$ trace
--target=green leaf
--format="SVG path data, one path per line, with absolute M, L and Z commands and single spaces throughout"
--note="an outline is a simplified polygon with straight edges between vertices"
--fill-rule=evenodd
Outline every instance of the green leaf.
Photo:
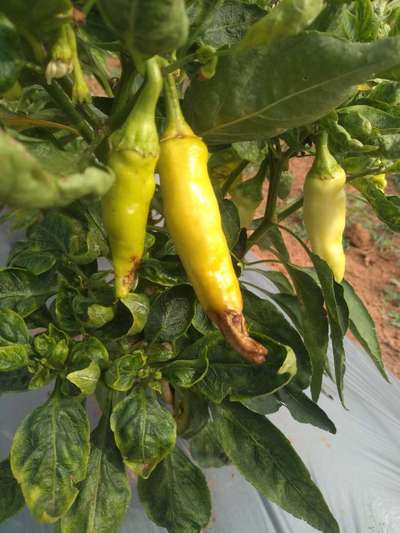
M 375 324 L 364 304 L 348 281 L 344 281 L 342 285 L 344 290 L 344 297 L 349 308 L 350 330 L 364 348 L 384 378 L 388 380 L 384 367 L 379 342 L 377 335 Z
M 336 427 L 323 410 L 306 395 L 300 390 L 290 384 L 288 386 L 280 390 L 277 394 L 282 403 L 285 405 L 295 420 L 302 423 L 314 425 L 319 428 L 334 434 L 336 433 Z
M 338 526 L 319 490 L 313 482 L 305 466 L 284 435 L 267 419 L 263 416 L 253 413 L 242 406 L 226 402 L 223 406 L 215 406 L 215 421 L 219 440 L 226 454 L 250 483 L 267 498 L 281 507 L 296 517 L 304 520 L 317 529 L 329 533 L 339 533 Z
M 243 49 L 269 44 L 273 42 L 301 32 L 306 29 L 321 12 L 324 8 L 324 4 L 323 0 L 283 0 L 277 5 L 270 12 L 248 29 L 246 34 L 239 47 Z
M 58 327 L 72 335 L 81 333 L 80 325 L 74 312 L 73 305 L 73 300 L 77 294 L 77 291 L 67 290 L 63 287 L 58 290 L 55 300 L 51 303 L 51 310 L 54 320 Z
M 22 268 L 27 270 L 34 275 L 39 275 L 51 270 L 56 263 L 56 257 L 50 252 L 44 252 L 37 243 L 31 242 L 26 242 L 22 243 L 17 243 L 12 250 L 8 262 L 8 266 Z
M 216 434 L 216 425 L 214 421 L 209 421 L 207 425 L 190 440 L 190 453 L 197 464 L 202 468 L 218 468 L 230 464 L 230 461 L 220 444 Z
M 126 398 L 118 403 L 114 409 L 111 418 L 111 427 L 114 433 L 116 443 L 123 457 L 125 463 L 137 476 L 148 477 L 159 462 L 171 452 L 175 445 L 176 437 L 176 425 L 171 413 L 160 405 L 153 392 L 147 391 L 141 387 L 136 387 Z
M 68 335 L 63 331 L 57 328 L 53 323 L 49 323 L 48 326 L 48 332 L 51 338 L 55 339 L 56 341 L 60 341 L 64 340 L 68 344 L 70 339 Z
M 376 152 L 379 148 L 374 145 L 363 144 L 358 138 L 353 138 L 349 131 L 338 122 L 339 118 L 337 112 L 333 112 L 323 118 L 320 123 L 328 133 L 329 137 L 329 144 L 331 145 L 333 153 L 353 153 Z M 370 141 L 369 136 L 371 131 L 370 129 L 366 136 L 363 132 L 360 138 L 364 138 L 366 143 Z M 362 126 L 365 127 L 366 123 L 361 117 L 359 117 L 363 123 Z M 366 160 L 366 156 L 362 156 L 362 162 Z M 358 117 L 358 114 L 354 115 Z
M 105 375 L 105 382 L 107 386 L 117 391 L 125 392 L 132 388 L 133 385 L 138 376 L 139 371 L 145 366 L 146 358 L 143 352 L 139 351 L 135 351 L 134 353 L 125 355 L 113 361 L 112 365 L 107 371 Z
M 185 358 L 201 358 L 207 355 L 209 362 L 209 370 L 202 380 L 196 384 L 195 390 L 202 394 L 211 401 L 220 403 L 228 396 L 232 399 L 239 400 L 267 393 L 271 394 L 291 381 L 297 371 L 295 355 L 291 348 L 278 343 L 264 336 L 258 334 L 257 338 L 269 349 L 267 360 L 263 365 L 253 365 L 245 361 L 231 348 L 225 342 L 218 334 L 212 334 L 199 340 L 181 352 L 180 357 Z
M 266 156 L 268 151 L 268 147 L 263 143 L 251 141 L 249 142 L 240 142 L 232 143 L 232 147 L 231 150 L 239 156 L 239 160 L 244 160 L 248 161 L 252 163 L 261 163 Z
M 180 47 L 185 43 L 188 36 L 188 22 L 184 1 L 163 2 L 119 0 L 111 5 L 107 0 L 98 0 L 97 6 L 105 22 L 122 42 L 127 50 L 134 51 L 143 57 L 172 52 Z
M 377 102 L 381 104 L 388 104 L 391 106 L 397 106 L 400 102 L 400 86 L 398 82 L 391 81 L 387 80 L 382 80 L 370 91 L 367 97 L 369 102 L 372 102 L 372 105 Z
M 1 373 L 0 371 L 0 394 L 8 392 L 19 392 L 27 390 L 31 375 L 26 368 L 22 368 L 13 372 Z
M 184 286 L 178 286 L 165 291 L 153 301 L 147 323 L 144 331 L 145 337 L 153 342 L 172 341 L 184 334 L 190 326 L 194 312 L 194 296 L 191 288 Z
M 102 419 L 91 437 L 91 449 L 86 479 L 81 483 L 79 494 L 69 512 L 62 517 L 59 528 L 60 533 L 116 533 L 127 511 L 131 495 L 130 485 L 120 453 L 115 444 L 112 433 L 109 428 L 109 418 L 103 415 Z
M 267 229 L 265 233 L 257 242 L 258 246 L 263 249 L 268 250 L 271 248 L 275 248 L 281 255 L 285 260 L 289 261 L 289 254 L 281 233 L 279 228 L 274 225 Z M 263 219 L 258 219 L 253 221 L 252 228 L 257 229 Z
M 5 92 L 11 88 L 15 83 L 17 81 L 23 66 L 19 37 L 13 25 L 7 18 L 0 14 L 0 94 Z
M 281 174 L 278 191 L 278 197 L 283 200 L 285 200 L 289 197 L 292 187 L 294 179 L 294 175 L 289 171 L 283 171 Z
M 182 266 L 178 261 L 178 259 L 169 261 L 165 260 L 161 261 L 154 258 L 146 258 L 142 260 L 140 271 L 140 276 L 149 281 L 165 287 L 173 287 L 187 283 L 187 279 Z
M 349 321 L 349 312 L 343 294 L 343 287 L 335 282 L 332 272 L 324 260 L 314 254 L 310 254 L 319 279 L 328 315 L 334 360 L 336 381 L 337 388 L 343 404 L 343 393 L 345 366 L 345 362 L 344 337 L 348 329 Z M 312 392 L 313 399 L 316 401 L 319 397 Z
M 302 313 L 300 305 L 297 296 L 291 294 L 273 293 L 269 293 L 268 295 L 270 299 L 276 303 L 284 312 L 288 316 L 295 326 L 298 331 L 303 332 L 302 323 Z
M 8 346 L 0 346 L 0 372 L 5 372 L 14 371 L 26 366 L 29 364 L 29 347 L 26 345 L 15 344 Z
M 288 294 L 294 294 L 293 287 L 288 279 L 285 275 L 278 271 L 269 270 L 263 272 L 264 277 L 265 277 L 269 280 L 278 288 L 281 293 Z
M 73 256 L 74 262 L 82 265 L 89 264 L 96 260 L 98 257 L 107 255 L 108 249 L 107 243 L 98 228 L 89 227 L 87 231 L 85 236 L 85 240 L 82 246 L 82 250 L 78 253 Z
M 186 49 L 198 40 L 206 31 L 207 27 L 211 25 L 215 16 L 225 3 L 225 0 L 202 0 L 195 2 L 187 3 L 187 11 L 190 23 L 190 28 L 187 42 L 185 48 Z
M 150 234 L 146 234 L 146 239 L 148 235 L 153 241 L 152 250 L 152 254 L 158 259 L 160 259 L 175 256 L 177 255 L 176 249 L 173 240 L 169 237 L 168 233 L 160 232 L 155 232 L 155 234 Z
M 374 6 L 371 0 L 356 0 L 355 5 L 355 24 L 357 36 L 357 41 L 364 42 L 372 41 L 379 38 L 379 31 L 380 21 L 378 15 L 375 13 Z
M 400 157 L 400 152 L 398 144 L 399 143 L 400 135 L 399 133 L 389 133 L 382 135 L 377 134 L 375 138 L 379 147 L 379 151 L 378 153 L 382 156 L 387 159 L 392 159 L 396 160 Z
M 46 171 L 52 174 L 57 174 L 62 176 L 66 176 L 72 172 L 77 172 L 82 168 L 89 165 L 85 165 L 86 161 L 81 161 L 86 157 L 79 151 L 72 151 L 60 150 L 52 141 L 38 141 L 36 138 L 34 142 L 24 144 L 29 151 L 40 163 Z
M 23 270 L 7 268 L 0 271 L 0 309 L 10 308 L 19 313 L 22 317 L 26 317 L 41 307 L 56 291 L 55 278 L 51 275 L 35 276 Z
M 239 41 L 245 33 L 247 28 L 253 23 L 263 17 L 264 11 L 253 5 L 245 5 L 241 2 L 236 0 L 225 0 L 220 8 L 216 10 L 215 14 L 211 22 L 202 36 L 204 42 L 217 48 L 226 45 L 230 45 Z
M 33 0 L 30 11 L 26 9 L 26 4 L 24 0 L 4 0 L 2 3 L 2 11 L 20 28 L 28 30 L 41 40 L 53 37 L 62 24 L 69 19 L 69 11 L 71 6 L 70 0 Z
M 245 228 L 250 227 L 252 221 L 256 210 L 263 198 L 263 186 L 266 175 L 264 166 L 262 166 L 257 174 L 252 178 L 246 179 L 230 189 L 231 196 L 239 212 L 240 220 L 240 227 Z
M 82 323 L 82 325 L 88 328 L 99 328 L 114 318 L 116 309 L 115 303 L 115 297 L 113 287 L 108 284 L 105 278 L 108 274 L 108 271 L 97 271 L 97 265 L 95 261 L 81 268 L 82 272 L 78 277 L 73 276 L 72 273 L 66 272 L 63 281 L 65 285 L 75 289 L 78 280 L 88 286 L 88 292 L 79 290 L 73 298 L 72 303 L 73 310 L 76 316 Z M 63 275 L 66 271 L 62 270 Z
M 88 319 L 85 325 L 88 328 L 92 328 L 97 329 L 102 327 L 113 319 L 115 315 L 115 311 L 113 307 L 109 306 L 105 306 L 98 304 L 90 304 L 87 308 L 87 315 Z
M 177 429 L 179 436 L 189 440 L 200 431 L 207 423 L 209 419 L 209 403 L 205 398 L 195 393 L 191 390 L 183 390 L 175 389 L 175 400 L 177 408 L 175 410 L 175 418 L 177 425 Z
M 26 323 L 30 330 L 34 330 L 37 328 L 47 328 L 49 324 L 52 320 L 52 316 L 46 304 L 41 306 L 41 307 L 25 318 Z
M 71 362 L 74 367 L 84 366 L 88 363 L 93 362 L 97 363 L 100 367 L 104 367 L 107 363 L 109 359 L 109 355 L 107 349 L 99 339 L 95 337 L 90 337 L 80 341 L 76 341 L 73 345 L 71 351 Z
M 0 346 L 6 346 L 10 344 L 29 344 L 30 340 L 30 337 L 28 329 L 22 317 L 10 309 L 0 309 Z
M 298 373 L 297 377 L 305 388 L 309 386 L 311 369 L 309 356 L 306 348 L 299 334 L 290 324 L 283 314 L 277 308 L 274 304 L 267 300 L 260 298 L 250 291 L 242 291 L 244 299 L 244 313 L 249 324 L 251 330 L 264 334 L 283 344 L 290 346 L 295 352 L 298 364 Z
M 175 387 L 190 388 L 202 380 L 207 373 L 209 368 L 209 365 L 207 357 L 203 357 L 195 360 L 185 360 L 179 359 L 168 364 L 162 369 L 163 377 Z
M 208 161 L 208 171 L 213 184 L 217 185 L 220 187 L 233 170 L 236 172 L 238 168 L 240 168 L 243 159 L 247 160 L 247 157 L 242 157 L 242 155 L 238 155 L 237 151 L 231 145 L 231 147 L 212 152 L 210 154 Z M 254 145 L 256 143 L 241 143 L 241 145 L 246 144 Z M 247 153 L 244 156 L 253 155 Z
M 8 459 L 0 462 L 0 523 L 15 515 L 25 504 L 24 498 L 20 488 L 11 471 L 9 460 Z
M 372 207 L 375 211 L 379 219 L 386 224 L 392 231 L 399 232 L 400 230 L 400 201 L 398 196 L 387 196 L 380 190 L 376 187 L 374 183 L 369 180 L 363 179 L 352 180 L 352 185 L 359 191 Z
M 212 144 L 226 144 L 231 142 L 264 139 L 278 135 L 288 129 L 312 123 L 324 116 L 348 98 L 354 85 L 365 81 L 386 68 L 396 65 L 400 49 L 400 40 L 396 38 L 384 39 L 368 44 L 345 41 L 324 33 L 306 32 L 269 45 L 219 58 L 216 75 L 210 81 L 193 81 L 185 96 L 184 110 L 194 130 Z
M 73 257 L 80 254 L 84 250 L 85 244 L 85 228 L 78 220 L 59 211 L 49 211 L 41 222 L 32 226 L 28 231 L 27 235 L 29 242 L 33 241 L 40 250 L 48 252 L 49 251 L 56 255 L 68 256 Z
M 30 208 L 48 208 L 65 206 L 82 197 L 91 194 L 104 195 L 111 186 L 115 178 L 113 174 L 95 167 L 87 167 L 83 173 L 72 174 L 66 177 L 54 176 L 41 167 L 40 162 L 30 154 L 23 145 L 3 132 L 0 132 L 0 156 L 2 160 L 2 179 L 0 183 L 0 200 L 10 206 Z M 54 226 L 53 231 L 58 229 Z
M 278 394 L 269 395 L 267 394 L 247 399 L 241 402 L 242 404 L 250 410 L 256 413 L 264 415 L 272 414 L 276 412 L 281 408 L 282 404 L 277 395 Z
M 36 390 L 41 388 L 48 384 L 54 378 L 54 374 L 52 374 L 50 369 L 46 366 L 41 365 L 43 364 L 37 363 L 32 378 L 30 379 L 28 389 L 31 390 Z
M 136 335 L 142 331 L 147 321 L 150 308 L 149 298 L 144 294 L 132 293 L 118 302 L 116 306 L 113 309 L 114 318 L 103 326 L 101 330 L 102 336 L 113 339 L 119 339 L 129 335 Z
M 23 318 L 10 309 L 0 309 L 0 372 L 10 372 L 29 365 L 29 356 L 31 349 L 29 344 L 30 340 L 29 333 Z
M 211 499 L 206 480 L 200 469 L 193 464 L 179 448 L 175 448 L 171 454 L 155 469 L 148 480 L 139 479 L 138 486 L 140 500 L 149 518 L 161 527 L 165 527 L 169 533 L 200 533 L 201 529 L 206 527 L 211 517 Z
M 97 383 L 100 377 L 101 373 L 100 367 L 96 362 L 92 361 L 89 366 L 80 370 L 74 371 L 67 374 L 66 379 L 72 383 L 79 388 L 82 393 L 86 396 L 88 396 L 94 393 L 96 389 Z
M 317 284 L 310 275 L 298 268 L 290 266 L 288 270 L 295 286 L 302 314 L 301 315 L 303 336 L 305 345 L 310 356 L 312 368 L 312 373 L 311 388 L 313 399 L 317 400 L 321 390 L 322 380 L 327 358 L 328 338 L 328 323 L 324 306 L 324 300 L 320 289 Z
M 161 344 L 155 343 L 150 345 L 146 350 L 146 355 L 148 359 L 149 363 L 155 363 L 166 362 L 176 357 L 176 354 L 172 344 L 166 342 Z
M 336 34 L 334 26 L 340 18 L 343 11 L 348 12 L 348 4 L 340 2 L 328 2 L 325 8 L 322 12 L 317 18 L 312 25 L 312 28 L 321 31 L 329 31 L 329 33 Z
M 394 133 L 400 129 L 400 118 L 392 112 L 390 113 L 374 107 L 366 105 L 353 105 L 337 111 L 340 124 L 354 137 L 358 138 L 363 142 L 371 139 L 378 133 Z
M 128 309 L 132 316 L 132 325 L 126 335 L 136 335 L 142 332 L 145 326 L 148 319 L 150 308 L 150 303 L 148 298 L 145 294 L 131 293 L 124 297 L 121 301 L 124 306 Z
M 239 213 L 236 207 L 232 201 L 224 199 L 219 198 L 219 204 L 221 215 L 222 225 L 224 233 L 226 237 L 228 243 L 229 249 L 233 249 L 237 242 L 239 238 L 240 230 L 240 220 Z
M 20 485 L 29 509 L 36 519 L 42 522 L 52 523 L 57 521 L 70 507 L 78 494 L 77 483 L 85 479 L 89 455 L 89 423 L 85 409 L 77 399 L 61 398 L 54 394 L 43 406 L 37 408 L 29 415 L 24 420 L 17 430 L 13 440 L 10 457 L 12 472 Z
M 34 348 L 37 354 L 46 359 L 51 367 L 57 369 L 63 368 L 65 362 L 69 353 L 68 343 L 66 339 L 57 340 L 49 334 L 44 333 L 37 335 L 34 339 Z
M 113 320 L 116 313 L 114 305 L 103 305 L 99 303 L 93 303 L 96 299 L 96 293 L 88 297 L 79 293 L 72 299 L 72 307 L 73 313 L 81 325 L 81 327 L 89 330 L 94 329 L 99 329 Z M 112 303 L 113 302 L 106 302 L 112 304 Z
M 194 307 L 194 315 L 192 321 L 192 325 L 197 331 L 203 335 L 214 332 L 216 328 L 209 318 L 207 316 L 200 304 L 196 299 Z

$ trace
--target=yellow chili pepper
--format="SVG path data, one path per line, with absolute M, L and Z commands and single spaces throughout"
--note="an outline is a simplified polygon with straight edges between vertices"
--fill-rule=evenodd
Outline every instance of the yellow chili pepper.
M 333 273 L 336 281 L 340 283 L 344 277 L 345 265 L 345 255 L 342 241 L 346 218 L 346 197 L 345 193 L 346 175 L 344 170 L 329 152 L 328 145 L 328 137 L 326 132 L 322 132 L 317 143 L 317 153 L 313 164 L 306 178 L 304 188 L 304 198 L 303 217 L 313 252 L 326 261 Z
M 112 135 L 111 140 L 113 148 L 110 154 L 108 164 L 115 172 L 116 180 L 112 188 L 103 198 L 103 220 L 110 240 L 115 277 L 115 290 L 117 298 L 122 298 L 128 294 L 134 283 L 136 271 L 143 255 L 146 227 L 150 205 L 155 189 L 154 173 L 159 154 L 159 142 L 155 118 L 156 105 L 161 92 L 163 82 L 157 57 L 147 61 L 147 81 L 131 113 L 122 128 Z
M 166 223 L 189 279 L 204 310 L 220 329 L 226 339 L 242 356 L 255 363 L 263 363 L 267 350 L 248 335 L 245 321 L 242 313 L 243 307 L 241 291 L 233 266 L 228 246 L 222 227 L 219 207 L 210 180 L 207 167 L 208 155 L 207 147 L 201 138 L 197 137 L 185 121 L 181 112 L 173 78 L 169 76 L 166 91 L 167 115 L 167 127 L 162 138 L 159 165 L 161 192 Z

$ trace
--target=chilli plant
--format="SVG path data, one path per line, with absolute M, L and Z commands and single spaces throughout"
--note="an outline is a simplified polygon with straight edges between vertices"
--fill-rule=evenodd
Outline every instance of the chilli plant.
M 0 200 L 3 206 L 2 219 L 18 232 L 0 276 L 0 393 L 46 389 L 50 398 L 22 421 L 13 438 L 10 455 L 0 463 L 0 521 L 7 520 L 26 504 L 36 521 L 52 523 L 60 533 L 118 532 L 131 498 L 132 474 L 136 476 L 140 500 L 149 518 L 172 533 L 198 532 L 210 522 L 211 499 L 203 469 L 233 464 L 262 495 L 320 531 L 337 533 L 339 526 L 292 444 L 266 416 L 285 406 L 296 420 L 335 434 L 335 425 L 317 404 L 325 375 L 335 380 L 340 400 L 344 403 L 345 360 L 344 337 L 350 329 L 386 380 L 373 320 L 344 275 L 345 261 L 342 238 L 346 214 L 345 191 L 350 185 L 392 231 L 400 231 L 400 197 L 385 194 L 385 174 L 398 172 L 400 153 L 400 6 L 391 0 L 213 0 L 1 0 L 0 9 Z M 291 203 L 280 201 L 290 192 L 289 162 L 299 156 L 315 161 L 305 181 L 304 194 Z M 284 239 L 289 233 L 305 251 L 313 267 L 294 265 Z M 303 208 L 307 237 L 305 242 L 291 230 L 287 218 Z M 280 272 L 269 270 L 248 253 L 254 245 L 269 252 L 269 261 L 281 264 Z M 86 410 L 88 396 L 94 397 L 102 416 L 92 428 Z M 259 280 L 275 287 L 267 290 L 250 282 L 255 270 Z M 267 189 L 265 215 L 255 215 Z M 333 364 L 328 366 L 328 344 L 332 346 Z

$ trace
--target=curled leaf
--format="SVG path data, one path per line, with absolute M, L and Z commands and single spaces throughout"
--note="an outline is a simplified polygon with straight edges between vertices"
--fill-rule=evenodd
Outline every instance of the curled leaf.
M 2 178 L 0 184 L 0 201 L 5 204 L 17 207 L 42 208 L 59 207 L 67 205 L 73 201 L 89 194 L 103 195 L 111 186 L 114 179 L 113 175 L 98 168 L 92 167 L 87 168 L 83 173 L 76 173 L 66 177 L 53 176 L 44 170 L 36 159 L 26 150 L 24 146 L 4 133 L 0 131 L 0 156 L 2 163 Z

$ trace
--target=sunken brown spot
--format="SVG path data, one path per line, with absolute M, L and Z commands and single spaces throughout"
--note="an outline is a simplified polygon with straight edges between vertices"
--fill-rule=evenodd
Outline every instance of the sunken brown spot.
M 220 313 L 209 311 L 208 316 L 218 327 L 228 343 L 245 359 L 252 363 L 261 364 L 265 362 L 268 351 L 265 347 L 249 336 L 246 323 L 243 314 L 232 310 L 228 310 Z
M 138 269 L 140 263 L 140 259 L 136 256 L 132 256 L 130 259 L 132 266 L 130 272 L 124 276 L 123 281 L 123 285 L 126 287 L 130 288 L 133 286 L 135 279 L 136 272 Z

